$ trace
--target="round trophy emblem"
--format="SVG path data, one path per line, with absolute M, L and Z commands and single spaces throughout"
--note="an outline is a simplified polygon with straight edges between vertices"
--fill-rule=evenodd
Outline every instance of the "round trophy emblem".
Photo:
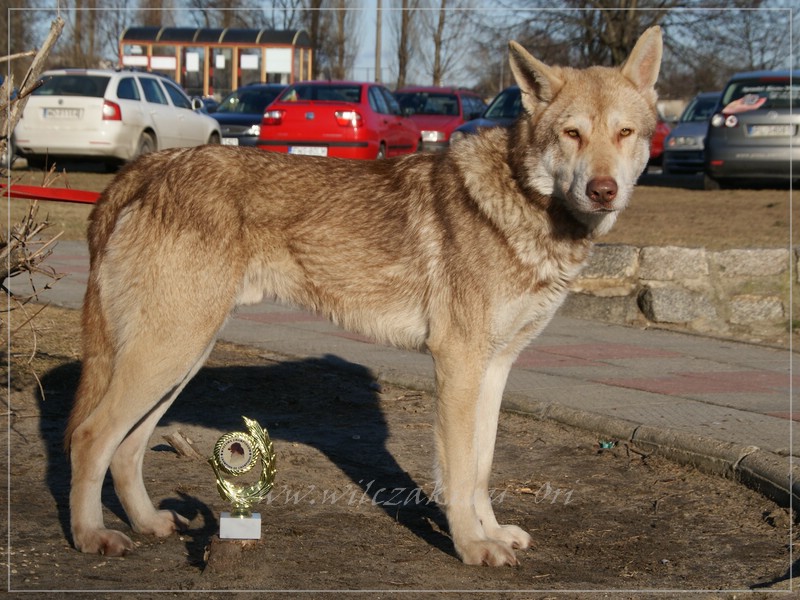
M 267 432 L 254 420 L 242 417 L 248 432 L 228 432 L 218 439 L 211 456 L 208 460 L 214 471 L 218 490 L 222 498 L 229 501 L 233 504 L 232 516 L 241 517 L 249 516 L 252 505 L 265 499 L 272 487 L 276 473 L 274 448 Z M 261 472 L 258 480 L 244 486 L 238 486 L 225 479 L 224 475 L 236 477 L 250 471 L 259 460 L 261 461 Z
M 214 456 L 220 469 L 225 473 L 232 476 L 237 476 L 248 472 L 255 464 L 258 458 L 257 443 L 249 434 L 241 432 L 232 432 L 222 436 L 217 442 L 214 449 Z

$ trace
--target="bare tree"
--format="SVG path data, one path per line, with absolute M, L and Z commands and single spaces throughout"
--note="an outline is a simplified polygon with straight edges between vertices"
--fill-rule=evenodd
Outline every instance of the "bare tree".
M 359 38 L 356 32 L 359 20 L 359 11 L 355 10 L 355 4 L 350 0 L 331 0 L 327 3 L 322 0 L 310 0 L 303 12 L 303 22 L 311 40 L 314 51 L 314 78 L 321 76 L 330 79 L 345 79 L 351 73 L 359 43 Z
M 33 30 L 36 23 L 36 13 L 29 5 L 29 0 L 4 0 L 3 8 L 0 12 L 0 31 L 4 33 L 8 32 L 7 47 L 0 48 L 0 54 L 5 54 L 14 55 L 31 50 L 35 47 L 31 42 L 33 35 Z M 27 70 L 30 61 L 15 60 L 8 63 L 9 72 L 17 82 L 21 81 Z M 2 71 L 6 72 L 5 65 Z
M 185 0 L 186 4 L 193 9 L 190 13 L 192 19 L 199 27 L 210 28 L 216 27 L 223 28 L 250 28 L 273 27 L 272 22 L 256 0 Z M 147 0 L 158 3 L 159 0 Z
M 419 39 L 418 29 L 419 25 L 417 12 L 420 4 L 420 0 L 398 0 L 395 4 L 395 8 L 392 12 L 393 17 L 391 21 L 395 32 L 397 55 L 397 70 L 396 87 L 401 88 L 407 85 L 410 65 Z
M 474 11 L 469 0 L 436 0 L 423 14 L 422 38 L 431 41 L 422 53 L 426 74 L 430 75 L 432 86 L 442 86 L 446 79 L 458 80 L 463 73 L 460 73 L 460 62 L 463 57 L 464 40 L 473 38 L 473 27 L 477 20 L 470 17 Z
M 273 0 L 268 8 L 263 9 L 269 12 L 268 21 L 274 29 L 287 30 L 300 28 L 302 25 L 302 16 L 301 12 L 305 3 L 304 0 Z
M 172 13 L 173 3 L 169 0 L 139 0 L 139 8 L 138 26 L 157 27 L 168 26 L 174 24 Z
M 488 13 L 481 13 L 484 22 L 476 56 L 487 59 L 475 61 L 472 71 L 479 80 L 481 89 L 497 91 L 498 81 L 505 85 L 509 83 L 505 66 L 508 39 L 516 39 L 544 62 L 582 67 L 593 64 L 614 65 L 624 60 L 641 32 L 651 25 L 663 25 L 665 37 L 665 56 L 659 81 L 661 96 L 687 97 L 698 91 L 719 89 L 733 72 L 757 68 L 787 68 L 792 51 L 790 47 L 789 0 L 733 0 L 722 3 L 716 0 L 567 0 L 556 10 L 543 0 L 505 0 L 506 11 L 495 11 L 503 18 L 494 18 Z M 506 18 L 513 7 L 514 20 Z
M 328 60 L 326 42 L 329 33 L 330 23 L 329 14 L 322 10 L 323 0 L 307 0 L 309 4 L 302 10 L 302 20 L 309 35 L 314 55 L 312 78 L 318 78 Z
M 331 35 L 330 66 L 330 78 L 335 79 L 346 79 L 351 72 L 358 44 L 355 34 L 355 26 L 359 13 L 351 8 L 349 0 L 333 0 L 333 25 Z
M 65 23 L 66 35 L 61 39 L 52 56 L 52 62 L 58 62 L 64 66 L 92 68 L 100 66 L 100 50 L 98 40 L 97 0 L 73 0 L 71 5 L 66 6 L 64 12 L 66 16 Z

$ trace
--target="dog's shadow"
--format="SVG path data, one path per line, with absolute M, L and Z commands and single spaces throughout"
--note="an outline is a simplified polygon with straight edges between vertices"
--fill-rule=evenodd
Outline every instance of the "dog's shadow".
M 389 433 L 374 381 L 366 368 L 332 356 L 322 358 L 283 362 L 262 366 L 204 367 L 181 394 L 160 424 L 190 424 L 225 431 L 243 431 L 242 415 L 252 418 L 266 427 L 272 439 L 294 442 L 316 448 L 332 461 L 367 498 L 379 489 L 413 491 L 413 501 L 399 506 L 395 503 L 377 503 L 391 518 L 427 543 L 455 557 L 451 540 L 441 532 L 447 529 L 443 514 L 407 471 L 400 466 L 385 446 Z M 58 516 L 65 536 L 71 541 L 69 521 L 69 495 L 70 473 L 69 460 L 62 450 L 62 439 L 68 412 L 63 402 L 42 401 L 40 397 L 41 418 L 40 431 L 48 449 L 47 484 L 58 508 Z M 185 494 L 161 501 L 159 508 L 171 509 L 191 519 L 200 516 L 201 527 L 184 532 L 190 564 L 202 567 L 204 549 L 219 527 L 214 511 L 201 500 Z M 57 395 L 73 396 L 80 373 L 80 363 L 73 362 L 54 369 L 41 378 L 47 398 L 51 388 L 58 390 Z M 128 521 L 113 491 L 111 480 L 107 475 L 103 490 L 103 503 L 122 520 Z M 214 483 L 209 469 L 209 486 Z M 314 482 L 294 482 L 301 486 Z

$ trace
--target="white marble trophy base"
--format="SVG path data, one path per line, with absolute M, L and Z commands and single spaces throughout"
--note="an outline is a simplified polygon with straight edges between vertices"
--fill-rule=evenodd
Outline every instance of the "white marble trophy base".
M 220 520 L 220 539 L 239 539 L 252 540 L 261 538 L 261 518 L 260 513 L 253 513 L 248 517 L 235 517 L 231 516 L 230 512 L 222 512 Z

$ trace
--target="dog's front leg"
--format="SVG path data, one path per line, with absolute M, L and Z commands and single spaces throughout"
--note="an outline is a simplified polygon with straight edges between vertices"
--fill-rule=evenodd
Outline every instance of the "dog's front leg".
M 479 437 L 476 429 L 479 412 L 477 408 L 484 375 L 484 362 L 475 349 L 465 345 L 448 344 L 446 348 L 437 350 L 431 349 L 435 361 L 438 397 L 435 430 L 439 478 L 437 485 L 438 498 L 445 510 L 456 551 L 463 561 L 468 564 L 497 566 L 518 564 L 511 544 L 504 540 L 488 538 L 476 509 L 475 499 L 479 473 Z
M 478 470 L 475 491 L 475 501 L 476 511 L 487 537 L 491 539 L 503 541 L 516 549 L 527 549 L 531 544 L 531 536 L 516 525 L 499 525 L 496 519 L 489 494 L 489 487 L 501 402 L 507 379 L 516 354 L 500 354 L 493 358 L 485 370 L 476 411 L 476 435 Z

